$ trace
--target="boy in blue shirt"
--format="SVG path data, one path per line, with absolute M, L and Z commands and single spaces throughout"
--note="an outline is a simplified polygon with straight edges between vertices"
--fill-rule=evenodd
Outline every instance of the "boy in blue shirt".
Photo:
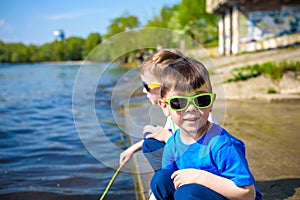
M 224 129 L 218 125 L 211 123 L 208 119 L 209 114 L 212 110 L 216 95 L 212 92 L 212 88 L 208 73 L 205 67 L 199 62 L 191 58 L 184 57 L 177 60 L 164 69 L 161 82 L 161 99 L 157 102 L 162 108 L 167 116 L 171 116 L 172 119 L 179 128 L 169 139 L 164 149 L 162 164 L 163 169 L 155 173 L 151 183 L 151 187 L 156 199 L 178 199 L 182 200 L 195 199 L 215 200 L 232 199 L 261 199 L 261 195 L 257 189 L 255 181 L 249 169 L 245 154 L 245 148 L 244 143 L 231 135 Z
M 145 126 L 144 131 L 145 135 L 144 139 L 134 144 L 128 148 L 120 154 L 120 165 L 124 164 L 132 157 L 135 152 L 142 150 L 144 154 L 148 160 L 154 171 L 160 170 L 162 167 L 161 163 L 163 150 L 165 143 L 169 138 L 172 133 L 174 133 L 177 127 L 171 119 L 172 118 L 168 116 L 164 127 L 154 127 L 150 125 Z M 143 83 L 144 88 L 143 91 L 147 96 L 149 100 L 153 105 L 157 104 L 158 100 L 161 98 L 160 93 L 160 82 L 162 73 L 165 68 L 172 62 L 178 59 L 184 57 L 182 53 L 175 49 L 163 49 L 146 58 L 146 59 L 142 64 L 140 68 L 140 77 Z M 214 118 L 210 114 L 209 119 L 210 121 L 215 122 Z

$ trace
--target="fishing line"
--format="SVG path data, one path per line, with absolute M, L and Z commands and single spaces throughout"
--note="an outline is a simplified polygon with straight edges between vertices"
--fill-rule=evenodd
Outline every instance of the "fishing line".
M 114 174 L 106 188 L 104 192 L 99 200 L 103 200 L 105 196 L 110 188 L 114 180 L 120 171 L 123 166 L 123 165 L 124 164 L 120 165 L 116 172 Z

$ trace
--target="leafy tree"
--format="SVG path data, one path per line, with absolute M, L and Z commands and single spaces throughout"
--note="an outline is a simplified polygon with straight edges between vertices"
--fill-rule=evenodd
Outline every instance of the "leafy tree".
M 116 18 L 111 21 L 111 25 L 108 27 L 108 31 L 105 35 L 105 38 L 108 38 L 116 34 L 135 28 L 138 28 L 139 26 L 139 22 L 137 17 L 132 15 L 126 14 L 121 17 Z M 123 44 L 124 39 L 126 40 L 128 41 L 125 41 L 130 43 L 134 42 L 138 42 L 136 41 L 131 41 L 126 39 L 129 39 L 127 38 L 123 38 L 123 41 L 119 42 L 116 47 L 111 46 L 111 48 L 108 48 L 108 55 L 104 55 L 105 59 L 109 58 L 109 59 L 117 57 L 115 56 L 120 54 L 117 53 L 119 52 L 115 52 L 115 49 L 117 49 L 121 51 L 125 49 L 126 49 L 126 45 Z M 128 60 L 127 58 L 131 55 L 122 55 L 120 59 L 121 60 L 127 61 Z M 113 42 L 113 44 L 117 44 L 115 43 Z
M 111 24 L 108 28 L 108 31 L 106 35 L 104 36 L 107 38 L 121 32 L 123 32 L 130 29 L 137 28 L 139 27 L 139 22 L 137 17 L 130 15 L 126 14 L 125 16 L 116 18 L 112 20 Z
M 28 62 L 30 56 L 28 48 L 24 44 L 20 43 L 9 43 L 7 44 L 1 43 L 0 48 L 1 55 L 0 58 L 1 62 L 10 62 L 14 63 L 21 62 Z
M 218 16 L 213 14 L 210 14 L 206 13 L 206 0 L 200 0 L 196 1 L 192 0 L 182 0 L 181 4 L 178 7 L 178 21 L 180 25 L 180 28 L 184 30 L 185 33 L 195 40 L 201 43 L 206 43 L 217 39 L 217 26 Z
M 4 42 L 0 40 L 0 63 L 5 62 L 6 61 L 5 56 L 6 51 L 5 50 L 5 43 Z
M 84 48 L 85 44 L 84 41 L 85 43 L 84 39 L 83 39 L 79 37 L 72 37 L 65 39 L 63 42 L 65 49 L 63 50 L 67 53 L 64 59 L 65 60 L 82 60 L 82 52 Z
M 36 53 L 39 61 L 54 61 L 53 54 L 53 48 L 51 44 L 52 43 L 47 43 L 39 47 L 37 52 Z
M 29 56 L 29 60 L 27 61 L 32 62 L 39 62 L 40 60 L 40 59 L 37 53 L 39 50 L 39 48 L 35 45 L 30 44 L 28 47 Z
M 102 42 L 102 38 L 100 34 L 98 33 L 93 33 L 89 34 L 89 35 L 85 41 L 85 48 L 86 52 L 83 54 L 85 54 L 84 56 L 88 55 L 88 53 L 90 53 L 96 46 Z
M 30 54 L 29 50 L 27 46 L 21 43 L 18 43 L 17 47 L 15 48 L 18 49 L 19 58 L 18 62 L 29 62 L 30 60 Z
M 157 15 L 151 20 L 149 20 L 145 26 L 146 27 L 155 27 L 170 28 L 169 26 L 169 22 L 174 16 L 175 11 L 176 13 L 176 6 L 173 7 L 163 6 L 160 12 L 160 15 L 157 16 Z
M 172 29 L 189 36 L 200 43 L 204 44 L 217 40 L 217 24 L 218 16 L 206 13 L 205 8 L 206 0 L 200 0 L 196 1 L 192 0 L 182 0 L 181 3 L 171 6 L 173 7 L 163 6 L 159 14 L 153 17 L 153 19 L 148 21 L 145 27 L 158 27 Z M 77 37 L 71 37 L 61 41 L 56 41 L 39 46 L 31 45 L 27 46 L 21 43 L 5 43 L 0 40 L 0 62 L 30 62 L 53 61 L 80 60 L 89 54 L 98 44 L 102 42 L 102 38 L 100 34 L 96 33 L 92 33 L 85 39 Z M 114 58 L 126 49 L 126 45 L 131 44 L 131 46 L 143 46 L 143 42 L 147 41 L 148 46 L 150 40 L 152 43 L 152 47 L 159 43 L 164 47 L 172 47 L 178 45 L 178 41 L 182 39 L 178 35 L 174 37 L 173 35 L 165 34 L 163 30 L 158 32 L 154 30 L 154 32 L 148 31 L 138 34 L 138 37 L 120 38 L 120 41 L 114 41 L 113 44 L 107 44 L 107 50 L 100 53 L 95 52 L 92 60 L 109 60 L 110 58 Z M 139 27 L 139 22 L 137 17 L 127 14 L 112 20 L 107 32 L 104 36 L 106 38 L 113 36 L 115 34 Z M 127 60 L 127 57 L 131 57 L 138 52 L 133 52 L 120 59 L 123 60 Z M 127 44 L 123 44 L 125 40 Z M 116 51 L 117 48 L 120 52 Z
M 182 0 L 180 4 L 177 4 L 171 7 L 164 6 L 161 10 L 160 15 L 156 16 L 146 24 L 146 27 L 163 27 L 171 29 L 176 30 L 184 34 L 186 34 L 198 42 L 203 44 L 217 39 L 217 26 L 218 16 L 213 14 L 206 13 L 206 0 L 200 0 L 196 1 L 192 0 Z
M 196 0 L 198 1 L 190 0 L 182 0 L 181 4 L 178 7 L 178 13 L 179 13 L 178 17 L 178 21 L 183 28 L 185 25 L 190 23 L 190 21 L 195 21 L 197 20 L 205 14 L 205 5 L 206 7 L 205 1 L 207 0 Z
M 59 41 L 57 40 L 52 43 L 51 42 L 50 48 L 51 46 L 52 51 L 50 52 L 47 50 L 50 54 L 50 61 L 60 61 L 69 60 L 67 59 L 68 57 L 68 50 L 69 49 L 65 48 L 64 42 L 65 43 L 64 41 Z

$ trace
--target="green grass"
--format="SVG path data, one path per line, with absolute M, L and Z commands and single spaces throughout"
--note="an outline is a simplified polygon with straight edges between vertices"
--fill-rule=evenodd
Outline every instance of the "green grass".
M 268 94 L 273 94 L 277 93 L 276 89 L 272 87 L 271 86 L 268 90 Z
M 286 62 L 288 61 L 283 61 L 278 63 L 276 62 L 268 62 L 261 64 L 248 65 L 240 68 L 236 68 L 231 71 L 232 75 L 233 73 L 233 78 L 228 80 L 227 82 L 233 82 L 247 80 L 247 79 L 256 77 L 260 75 L 266 75 L 270 76 L 273 80 L 279 80 L 281 79 L 284 72 L 289 71 L 300 71 L 300 62 L 298 61 L 294 61 Z

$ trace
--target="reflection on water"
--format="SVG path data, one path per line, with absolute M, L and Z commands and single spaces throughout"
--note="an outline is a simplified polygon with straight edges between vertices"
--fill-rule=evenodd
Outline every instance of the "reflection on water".
M 72 93 L 74 81 L 79 66 L 40 64 L 32 65 L 0 65 L 0 114 L 1 118 L 0 123 L 0 181 L 0 199 L 98 199 L 106 187 L 115 170 L 101 163 L 88 152 L 80 140 L 75 127 L 72 110 Z M 104 91 L 116 81 L 121 72 L 116 72 L 103 79 L 101 90 L 96 92 L 97 106 L 97 112 L 107 116 L 101 121 L 103 130 L 113 133 L 106 136 L 113 143 L 119 144 L 121 136 L 119 128 L 115 125 L 112 117 L 110 101 L 108 101 L 110 93 Z M 108 199 L 127 199 L 128 195 L 133 200 L 135 196 L 134 179 L 132 175 L 121 172 L 116 179 L 107 196 Z M 107 153 L 105 144 L 94 144 L 99 153 L 111 160 L 118 160 L 118 153 Z M 88 95 L 83 92 L 82 98 Z M 96 130 L 85 130 L 90 133 Z

